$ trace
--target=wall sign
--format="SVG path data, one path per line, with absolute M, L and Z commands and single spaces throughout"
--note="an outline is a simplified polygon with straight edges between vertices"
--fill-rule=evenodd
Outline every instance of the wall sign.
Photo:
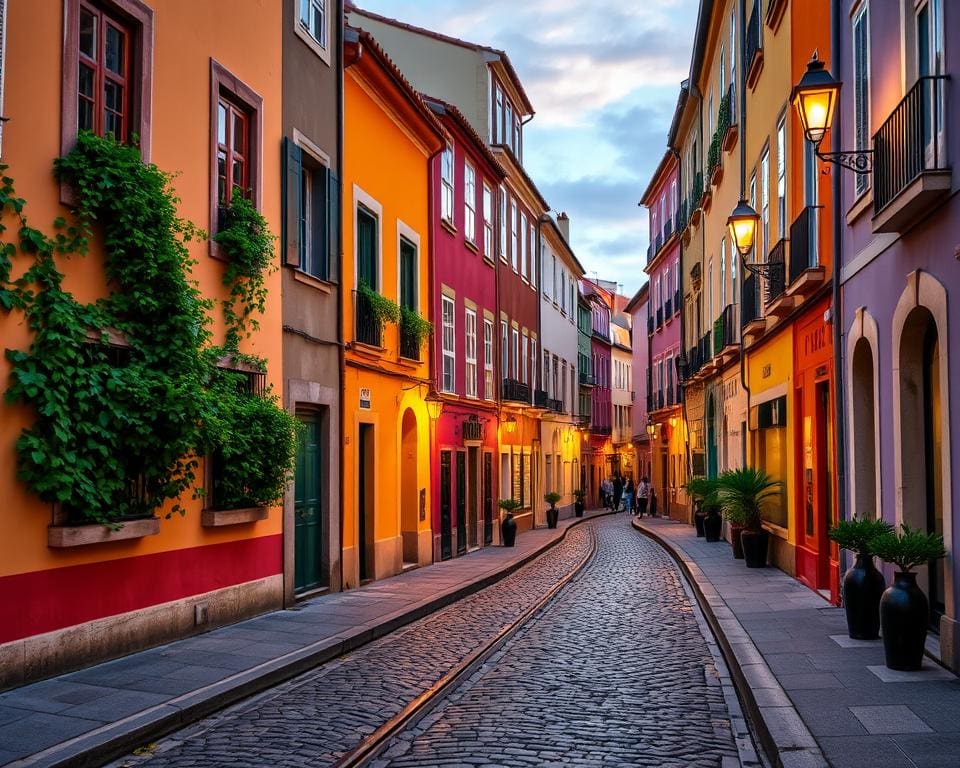
M 360 409 L 369 410 L 371 409 L 372 397 L 372 393 L 370 388 L 360 388 L 359 393 L 359 405 Z

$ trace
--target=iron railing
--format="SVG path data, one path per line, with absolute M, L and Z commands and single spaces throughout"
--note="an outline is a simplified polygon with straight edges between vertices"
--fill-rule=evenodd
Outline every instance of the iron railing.
M 665 320 L 669 320 L 673 314 L 672 307 L 672 300 L 668 297 L 665 302 L 664 311 Z
M 758 279 L 756 275 L 751 273 L 744 279 L 742 289 L 741 314 L 741 325 L 743 326 L 761 317 L 759 297 L 758 294 Z
M 376 347 L 382 347 L 383 333 L 383 322 L 374 315 L 372 301 L 363 293 L 354 289 L 353 294 L 355 309 L 355 328 L 354 337 L 357 342 Z
M 925 171 L 948 170 L 945 147 L 941 146 L 944 119 L 944 95 L 946 75 L 920 77 L 895 108 L 874 136 L 874 212 L 879 212 Z
M 462 436 L 465 441 L 478 441 L 482 442 L 484 438 L 484 423 L 477 421 L 465 420 L 462 424 Z
M 668 218 L 664 225 L 663 234 L 663 242 L 666 243 L 670 238 L 673 233 L 673 218 Z
M 551 411 L 558 413 L 563 413 L 564 409 L 562 400 L 553 398 L 548 398 L 547 400 L 546 407 Z
M 662 306 L 656 310 L 656 327 L 659 328 L 663 323 L 663 316 L 664 314 Z
M 420 361 L 421 357 L 422 337 L 401 319 L 399 328 L 400 346 L 400 353 L 401 357 L 414 361 Z
M 761 29 L 759 8 L 760 4 L 760 0 L 755 0 L 753 9 L 750 15 L 746 30 L 746 55 L 745 60 L 748 72 L 753 62 L 755 57 L 762 49 Z
M 715 355 L 727 346 L 737 343 L 737 337 L 735 323 L 735 309 L 733 305 L 729 303 L 724 309 L 714 323 L 713 336 L 713 351 Z
M 711 339 L 711 332 L 707 331 L 701 338 L 698 344 L 699 352 L 702 360 L 704 364 L 713 358 Z
M 587 386 L 592 386 L 594 383 L 594 381 L 592 373 L 587 371 L 581 370 L 579 373 L 579 384 Z
M 766 305 L 770 304 L 781 296 L 785 291 L 787 239 L 781 238 L 768 255 L 768 272 Z
M 506 378 L 502 380 L 501 398 L 506 401 L 530 403 L 530 386 L 515 379 Z
M 548 393 L 543 390 L 534 390 L 533 397 L 533 406 L 539 408 L 548 408 Z
M 801 212 L 791 226 L 790 235 L 789 282 L 794 283 L 804 271 L 817 265 L 816 251 L 817 241 L 817 206 L 807 206 Z
M 655 247 L 654 254 L 659 253 L 663 245 L 664 240 L 663 233 L 657 233 L 655 241 Z
M 612 435 L 612 430 L 611 426 L 601 425 L 591 425 L 590 429 L 591 433 L 598 435 L 607 436 Z
M 666 391 L 666 406 L 669 407 L 675 405 L 675 394 L 674 389 L 672 385 L 669 385 Z

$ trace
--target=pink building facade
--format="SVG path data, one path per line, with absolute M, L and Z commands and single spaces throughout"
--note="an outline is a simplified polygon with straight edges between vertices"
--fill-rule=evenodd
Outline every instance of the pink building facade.
M 634 375 L 644 381 L 648 375 L 650 358 L 650 336 L 647 331 L 650 306 L 649 301 L 649 281 L 637 291 L 625 308 L 625 313 L 631 316 L 633 332 L 632 341 L 632 354 Z M 636 458 L 636 474 L 638 478 L 650 477 L 652 472 L 651 455 L 651 441 L 647 429 L 649 422 L 646 391 L 641 396 L 637 397 L 632 408 L 632 437 Z

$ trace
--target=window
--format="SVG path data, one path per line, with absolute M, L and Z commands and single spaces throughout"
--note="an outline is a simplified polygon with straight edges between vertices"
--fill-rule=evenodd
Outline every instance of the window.
M 468 241 L 472 243 L 476 243 L 476 177 L 475 170 L 469 162 L 465 162 L 464 169 L 464 224 L 465 236 Z
M 505 379 L 509 377 L 509 363 L 508 330 L 507 321 L 501 320 L 501 377 Z
M 725 94 L 726 61 L 726 53 L 723 44 L 721 44 L 719 59 L 719 92 L 722 99 Z
M 501 143 L 505 144 L 509 144 L 512 136 L 513 114 L 513 107 L 509 100 L 506 100 L 505 107 L 505 116 L 503 133 L 501 136 Z
M 522 132 L 520 116 L 518 114 L 514 116 L 513 135 L 513 147 L 515 154 L 518 159 L 522 159 Z
M 531 346 L 530 356 L 531 374 L 531 388 L 536 390 L 538 366 L 537 363 L 538 358 L 537 353 L 537 340 L 532 338 L 530 342 Z
M 441 154 L 441 219 L 452 225 L 453 221 L 454 197 L 454 177 L 453 166 L 454 158 L 452 145 L 448 144 Z
M 484 255 L 489 259 L 494 259 L 494 227 L 492 209 L 492 189 L 484 182 L 483 189 L 483 206 L 484 228 Z
M 543 374 L 542 379 L 545 388 L 549 391 L 550 373 L 550 354 L 548 350 L 544 348 L 543 353 Z
M 514 272 L 518 272 L 519 268 L 519 240 L 518 233 L 519 215 L 516 201 L 511 201 L 511 214 L 510 218 L 512 238 L 511 237 L 512 259 L 512 267 Z
M 860 151 L 868 149 L 870 144 L 869 77 L 870 64 L 869 29 L 869 16 L 868 3 L 864 1 L 853 17 L 853 46 L 854 118 L 855 150 Z M 859 196 L 868 189 L 870 182 L 870 174 L 855 174 L 855 184 L 856 192 Z
M 720 247 L 720 305 L 722 309 L 726 306 L 726 246 L 725 239 L 722 237 Z
M 536 231 L 532 222 L 529 226 L 530 250 L 530 278 L 531 286 L 535 288 L 537 287 L 537 265 L 534 256 L 536 240 Z
M 284 216 L 282 230 L 284 262 L 322 280 L 336 280 L 339 243 L 339 181 L 336 174 L 328 168 L 323 154 L 302 137 L 297 138 L 295 133 L 295 139 L 284 138 L 284 169 L 285 187 L 283 191 Z
M 455 301 L 449 297 L 444 295 L 442 299 L 442 388 L 444 392 L 455 392 Z
M 494 329 L 492 320 L 484 319 L 484 399 L 489 400 L 494 400 L 494 391 L 493 380 L 494 374 L 493 335 Z
M 365 284 L 374 290 L 379 292 L 379 220 L 376 214 L 363 204 L 358 204 L 356 212 L 357 234 L 357 284 Z
M 671 184 L 670 203 L 670 209 L 671 217 L 676 223 L 677 205 L 678 198 L 677 191 L 677 182 L 673 180 Z
M 418 259 L 417 255 L 418 245 L 406 237 L 400 236 L 399 256 L 400 280 L 399 287 L 400 307 L 415 311 L 418 309 L 417 293 L 418 273 Z
M 100 136 L 112 135 L 121 141 L 127 141 L 131 132 L 131 97 L 132 78 L 130 49 L 132 33 L 127 25 L 92 6 L 82 3 L 79 8 L 77 119 L 77 129 L 91 131 Z
M 492 134 L 492 143 L 497 144 L 501 143 L 501 138 L 503 122 L 504 106 L 504 98 L 503 93 L 499 86 L 495 85 L 495 107 L 494 122 Z
M 715 317 L 714 310 L 714 297 L 713 274 L 713 262 L 711 258 L 709 262 L 708 269 L 707 287 L 708 293 L 707 299 L 708 307 L 708 314 L 707 318 L 708 322 L 712 322 Z
M 739 297 L 737 285 L 737 263 L 738 255 L 732 240 L 729 245 L 730 255 L 730 270 L 731 292 L 731 303 L 739 303 Z
M 736 46 L 736 10 L 731 11 L 729 28 L 730 74 L 729 80 L 730 84 L 730 106 L 731 124 L 736 124 L 736 112 L 737 108 L 736 99 L 736 63 L 737 59 Z
M 499 247 L 501 259 L 506 263 L 508 259 L 507 250 L 507 197 L 505 188 L 501 186 L 500 189 L 500 242 Z
M 529 337 L 525 331 L 522 338 L 522 366 L 521 383 L 528 383 L 528 370 L 529 348 Z
M 516 327 L 511 329 L 512 351 L 512 364 L 511 368 L 512 378 L 519 379 L 520 364 L 519 355 L 519 331 Z
M 328 48 L 327 31 L 326 0 L 299 0 L 299 25 L 319 47 L 324 50 Z
M 787 218 L 786 197 L 786 182 L 785 178 L 787 165 L 785 135 L 785 116 L 781 116 L 777 128 L 777 200 L 778 232 L 779 240 L 786 237 Z
M 769 149 L 765 149 L 761 161 L 761 239 L 760 247 L 757 251 L 758 261 L 762 255 L 764 261 L 770 246 L 770 238 L 769 184 L 770 176 L 770 172 Z
M 467 308 L 465 312 L 465 396 L 477 398 L 477 319 L 476 310 Z
M 527 222 L 527 217 L 526 213 L 521 213 L 520 218 L 519 231 L 521 243 L 520 250 L 520 259 L 519 266 L 520 274 L 525 277 L 529 277 L 528 253 Z
M 261 97 L 215 62 L 211 62 L 211 108 L 213 116 L 211 123 L 211 217 L 209 233 L 211 237 L 219 230 L 222 219 L 222 206 L 230 204 L 235 188 L 239 188 L 245 196 L 251 197 L 259 209 L 261 195 L 259 174 L 261 165 L 262 103 Z M 216 256 L 222 255 L 217 245 L 211 241 L 211 253 Z

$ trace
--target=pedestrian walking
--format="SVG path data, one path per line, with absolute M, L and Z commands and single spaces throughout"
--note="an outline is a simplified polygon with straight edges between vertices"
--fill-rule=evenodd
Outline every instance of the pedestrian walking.
M 637 514 L 641 519 L 647 512 L 649 495 L 651 488 L 647 477 L 643 476 L 636 488 L 637 508 Z
M 632 515 L 633 501 L 635 490 L 632 477 L 628 478 L 623 492 L 624 508 L 628 515 Z
M 613 512 L 619 512 L 620 509 L 623 491 L 623 478 L 618 474 L 614 476 L 613 483 Z
M 658 500 L 656 492 L 654 486 L 651 484 L 649 488 L 649 511 L 651 517 L 657 517 L 658 508 Z
M 609 476 L 601 482 L 601 499 L 604 508 L 609 509 L 611 508 L 613 492 L 613 486 Z

